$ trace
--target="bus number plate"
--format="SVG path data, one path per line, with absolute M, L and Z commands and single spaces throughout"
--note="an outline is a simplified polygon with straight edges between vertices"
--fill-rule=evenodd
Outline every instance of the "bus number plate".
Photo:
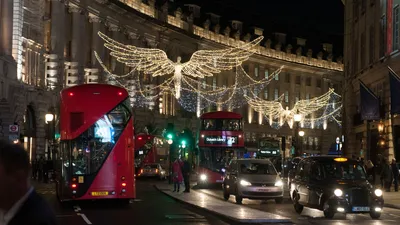
M 108 192 L 92 192 L 92 196 L 107 196 L 108 194 Z

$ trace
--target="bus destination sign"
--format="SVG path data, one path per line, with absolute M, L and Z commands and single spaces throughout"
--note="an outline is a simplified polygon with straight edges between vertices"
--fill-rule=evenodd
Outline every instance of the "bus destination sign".
M 204 142 L 205 144 L 218 145 L 228 145 L 228 146 L 232 145 L 237 144 L 238 140 L 238 137 L 236 136 L 206 136 Z

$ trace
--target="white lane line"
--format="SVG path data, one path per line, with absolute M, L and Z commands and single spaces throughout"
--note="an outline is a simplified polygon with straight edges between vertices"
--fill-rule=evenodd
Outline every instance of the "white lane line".
M 88 224 L 92 224 L 90 220 L 87 218 L 85 214 L 83 214 L 77 213 L 78 216 L 81 216 L 84 221 Z
M 75 206 L 73 207 L 75 212 L 80 212 L 81 210 L 82 209 L 78 206 Z

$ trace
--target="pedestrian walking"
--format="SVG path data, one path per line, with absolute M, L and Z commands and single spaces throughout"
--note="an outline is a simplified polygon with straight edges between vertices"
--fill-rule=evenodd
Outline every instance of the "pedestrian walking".
M 185 188 L 184 192 L 187 193 L 191 192 L 190 191 L 190 179 L 191 167 L 189 162 L 187 158 L 188 157 L 186 157 L 183 163 L 183 168 L 182 166 L 183 172 L 183 176 Z
M 51 208 L 43 198 L 36 193 L 30 182 L 31 171 L 30 170 L 29 156 L 22 146 L 8 143 L 4 141 L 0 141 L 0 220 L 0 224 L 5 225 L 57 225 L 55 215 Z
M 393 174 L 392 169 L 390 165 L 388 160 L 385 160 L 385 162 L 382 166 L 381 176 L 381 180 L 383 180 L 385 190 L 388 192 L 390 192 L 390 188 L 393 180 Z
M 395 191 L 396 192 L 398 192 L 398 188 L 399 184 L 398 185 L 399 179 L 400 172 L 399 174 L 399 169 L 396 163 L 396 159 L 392 159 L 391 170 L 392 168 L 393 178 L 393 183 Z
M 183 176 L 182 171 L 183 163 L 180 159 L 176 159 L 173 163 L 172 167 L 173 171 L 173 178 L 174 188 L 173 192 L 179 192 L 180 190 L 180 184 L 181 184 L 183 180 Z

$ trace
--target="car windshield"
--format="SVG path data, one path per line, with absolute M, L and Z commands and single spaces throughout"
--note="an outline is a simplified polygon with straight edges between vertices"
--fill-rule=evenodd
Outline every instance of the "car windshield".
M 367 178 L 364 169 L 361 165 L 354 163 L 324 163 L 322 165 L 325 176 L 328 179 L 350 180 L 366 180 Z
M 240 165 L 240 169 L 242 174 L 255 174 L 272 175 L 276 175 L 277 173 L 274 167 L 271 163 L 256 163 L 252 162 L 248 161 L 250 162 L 241 162 Z

